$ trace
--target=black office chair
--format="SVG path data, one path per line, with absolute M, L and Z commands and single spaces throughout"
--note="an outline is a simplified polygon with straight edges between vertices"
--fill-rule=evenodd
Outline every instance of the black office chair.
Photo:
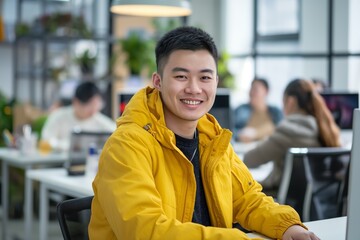
M 88 233 L 87 229 L 91 214 L 91 206 L 93 195 L 88 197 L 80 198 L 65 200 L 61 202 L 57 205 L 57 216 L 61 230 L 64 240 L 81 239 L 88 239 Z
M 282 179 L 277 197 L 277 201 L 282 204 L 287 204 L 295 208 L 301 217 L 303 221 L 310 221 L 337 217 L 341 214 L 339 210 L 343 203 L 344 193 L 346 193 L 346 180 L 348 176 L 348 167 L 350 159 L 350 149 L 340 148 L 290 148 L 286 157 Z

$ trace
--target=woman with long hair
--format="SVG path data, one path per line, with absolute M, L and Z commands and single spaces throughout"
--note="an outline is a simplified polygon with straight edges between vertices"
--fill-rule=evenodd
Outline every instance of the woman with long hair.
M 304 79 L 295 79 L 289 83 L 285 89 L 283 97 L 283 110 L 285 117 L 276 128 L 274 132 L 270 137 L 263 141 L 255 148 L 245 154 L 243 159 L 246 165 L 250 168 L 254 168 L 270 161 L 274 161 L 274 166 L 273 170 L 268 177 L 261 182 L 265 191 L 277 191 L 280 184 L 285 158 L 288 149 L 292 147 L 340 147 L 340 131 L 335 122 L 322 97 L 318 92 L 312 82 Z

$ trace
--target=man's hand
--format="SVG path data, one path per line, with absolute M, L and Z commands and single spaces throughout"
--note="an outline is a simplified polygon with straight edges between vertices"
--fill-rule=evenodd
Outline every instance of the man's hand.
M 314 233 L 309 231 L 298 225 L 293 225 L 286 230 L 283 235 L 283 240 L 320 240 Z

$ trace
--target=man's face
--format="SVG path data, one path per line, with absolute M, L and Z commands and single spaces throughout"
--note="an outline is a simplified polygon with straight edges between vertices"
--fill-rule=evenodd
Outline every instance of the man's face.
M 212 56 L 208 51 L 204 50 L 190 51 L 192 50 L 178 50 L 171 53 L 166 64 L 165 63 L 162 76 L 156 72 L 153 76 L 153 85 L 161 92 L 161 96 L 164 104 L 164 113 L 167 126 L 171 125 L 192 123 L 197 124 L 198 119 L 200 118 L 210 110 L 214 102 L 218 81 L 215 61 Z
M 74 98 L 73 105 L 76 117 L 81 120 L 83 120 L 87 119 L 91 117 L 102 109 L 103 105 L 103 102 L 101 96 L 96 95 L 90 99 L 91 100 L 86 103 L 82 103 L 79 101 L 75 99 Z

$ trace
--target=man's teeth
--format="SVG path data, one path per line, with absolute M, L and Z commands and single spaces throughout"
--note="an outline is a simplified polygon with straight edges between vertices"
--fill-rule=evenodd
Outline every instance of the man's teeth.
M 181 100 L 186 104 L 192 105 L 196 105 L 200 104 L 200 101 L 188 100 Z

